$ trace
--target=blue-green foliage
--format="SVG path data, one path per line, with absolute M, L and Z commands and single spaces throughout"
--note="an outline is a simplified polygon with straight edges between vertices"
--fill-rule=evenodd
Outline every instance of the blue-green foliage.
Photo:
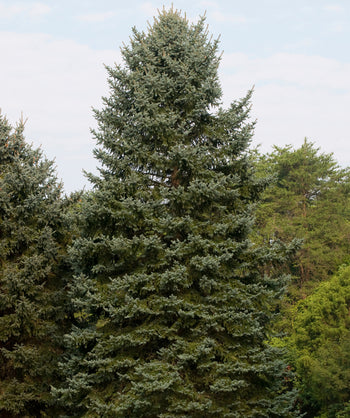
M 94 153 L 102 165 L 99 176 L 89 175 L 95 189 L 82 204 L 81 221 L 82 235 L 70 249 L 70 258 L 75 275 L 71 289 L 71 297 L 75 307 L 75 326 L 66 339 L 68 355 L 62 366 L 67 382 L 54 393 L 70 415 L 92 417 L 290 417 L 290 397 L 283 390 L 285 364 L 279 359 L 279 350 L 266 345 L 272 307 L 285 279 L 264 276 L 262 266 L 282 255 L 281 248 L 254 248 L 247 238 L 252 224 L 252 207 L 267 181 L 255 179 L 246 151 L 253 132 L 253 123 L 249 122 L 250 95 L 234 103 L 226 110 L 216 108 L 222 95 L 218 79 L 218 42 L 209 39 L 203 18 L 193 26 L 175 10 L 161 12 L 146 34 L 134 30 L 130 45 L 121 49 L 125 65 L 108 68 L 110 96 L 104 99 L 104 109 L 95 112 L 99 127 L 95 134 L 99 146 Z

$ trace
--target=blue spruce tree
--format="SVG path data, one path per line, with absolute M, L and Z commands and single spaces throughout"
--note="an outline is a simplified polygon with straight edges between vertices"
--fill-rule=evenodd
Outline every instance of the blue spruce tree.
M 63 367 L 67 382 L 55 391 L 70 416 L 103 417 L 291 417 L 289 398 L 282 391 L 284 364 L 279 359 L 279 352 L 266 343 L 274 305 L 284 281 L 265 276 L 263 266 L 276 260 L 279 249 L 256 248 L 247 238 L 253 222 L 252 209 L 267 181 L 256 180 L 247 152 L 254 126 L 249 120 L 250 94 L 225 110 L 220 108 L 221 91 L 218 79 L 218 41 L 209 39 L 204 18 L 192 25 L 177 11 L 172 10 L 161 12 L 145 34 L 134 29 L 130 45 L 121 49 L 125 65 L 108 68 L 110 96 L 104 99 L 104 109 L 95 112 L 99 127 L 95 134 L 98 145 L 94 153 L 101 164 L 100 176 L 89 176 L 94 188 L 84 201 L 81 212 L 82 235 L 69 250 L 75 276 L 70 293 L 76 310 L 74 327 L 66 339 L 69 354 Z

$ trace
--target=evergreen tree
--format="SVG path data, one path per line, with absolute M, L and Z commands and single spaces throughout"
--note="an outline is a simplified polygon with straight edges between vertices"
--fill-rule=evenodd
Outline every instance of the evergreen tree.
M 58 362 L 59 354 L 62 350 L 62 340 L 63 326 L 66 321 L 63 270 L 64 270 L 65 246 L 68 235 L 65 231 L 64 206 L 60 197 L 60 187 L 57 183 L 52 162 L 44 158 L 40 150 L 31 148 L 25 141 L 23 135 L 23 122 L 13 129 L 4 117 L 0 115 L 0 417 L 23 417 L 54 416 L 55 412 L 50 393 L 50 384 L 57 384 Z
M 284 363 L 279 359 L 279 351 L 266 343 L 273 304 L 283 285 L 283 278 L 273 279 L 262 274 L 262 265 L 281 255 L 280 248 L 254 248 L 247 238 L 252 224 L 252 208 L 266 182 L 256 180 L 247 153 L 254 126 L 249 120 L 250 94 L 225 110 L 218 108 L 221 92 L 217 72 L 219 62 L 217 41 L 209 40 L 203 17 L 192 26 L 178 11 L 162 11 L 146 34 L 134 29 L 130 45 L 121 49 L 125 65 L 108 68 L 111 95 L 104 99 L 104 109 L 95 112 L 100 129 L 94 134 L 100 147 L 94 151 L 102 166 L 99 176 L 89 175 L 95 189 L 83 202 L 81 216 L 82 235 L 69 250 L 75 276 L 70 295 L 76 310 L 73 331 L 65 337 L 69 354 L 62 366 L 67 382 L 55 391 L 70 416 L 107 417 L 289 417 L 289 395 L 282 392 Z
M 289 145 L 282 148 L 275 146 L 272 153 L 257 157 L 257 165 L 263 176 L 270 175 L 275 177 L 275 183 L 265 191 L 257 215 L 256 231 L 254 239 L 261 243 L 277 240 L 289 241 L 295 238 L 303 239 L 303 245 L 292 262 L 285 265 L 285 269 L 290 271 L 294 279 L 290 292 L 295 300 L 310 293 L 314 287 L 334 274 L 342 263 L 346 262 L 349 256 L 350 248 L 350 169 L 341 169 L 331 154 L 320 153 L 320 149 L 306 139 L 302 146 L 296 149 Z

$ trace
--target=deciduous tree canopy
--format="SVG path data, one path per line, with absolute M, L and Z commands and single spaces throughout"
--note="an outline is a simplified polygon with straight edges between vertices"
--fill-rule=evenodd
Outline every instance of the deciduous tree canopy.
M 294 309 L 293 329 L 289 341 L 290 352 L 296 369 L 300 389 L 302 409 L 307 412 L 307 416 L 345 417 L 350 415 L 350 320 L 349 316 L 350 302 L 350 266 L 340 268 L 342 269 L 328 281 L 320 285 L 315 292 L 303 301 L 299 302 Z

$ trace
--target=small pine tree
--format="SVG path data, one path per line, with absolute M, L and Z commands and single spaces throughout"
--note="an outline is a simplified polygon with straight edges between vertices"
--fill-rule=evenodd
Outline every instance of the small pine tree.
M 60 197 L 60 187 L 57 183 L 52 162 L 44 158 L 40 150 L 35 150 L 25 143 L 23 135 L 23 122 L 13 129 L 4 117 L 0 115 L 0 417 L 37 417 L 46 412 L 50 416 L 54 416 L 54 409 L 50 392 L 50 385 L 57 382 L 57 366 L 59 354 L 62 349 L 61 343 L 66 309 L 63 274 L 66 242 L 68 235 L 65 231 L 65 222 L 62 214 L 64 205 Z
M 262 274 L 261 266 L 276 256 L 272 248 L 255 248 L 248 240 L 254 204 L 266 182 L 256 180 L 247 153 L 255 124 L 249 122 L 250 94 L 225 110 L 218 109 L 221 93 L 217 72 L 219 63 L 218 41 L 209 40 L 203 17 L 192 25 L 174 9 L 162 12 L 145 34 L 134 29 L 130 45 L 123 48 L 124 67 L 108 68 L 111 95 L 104 99 L 104 109 L 95 113 L 100 128 L 95 134 L 98 144 L 95 154 L 102 165 L 100 177 L 89 175 L 96 190 L 86 198 L 82 210 L 82 237 L 76 240 L 70 251 L 71 262 L 75 273 L 71 296 L 76 309 L 74 329 L 66 338 L 69 355 L 63 367 L 67 382 L 55 392 L 71 415 L 94 417 L 285 417 L 290 416 L 288 396 L 280 392 L 284 364 L 278 358 L 279 352 L 266 343 L 273 304 L 283 284 L 281 278 L 274 280 Z

